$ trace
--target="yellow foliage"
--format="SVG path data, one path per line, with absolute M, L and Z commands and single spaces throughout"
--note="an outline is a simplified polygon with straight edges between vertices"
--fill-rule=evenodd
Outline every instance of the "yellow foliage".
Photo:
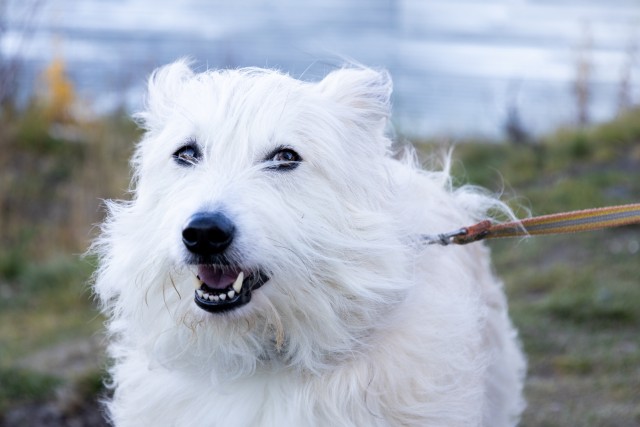
M 64 61 L 60 58 L 55 58 L 48 67 L 44 70 L 43 77 L 43 93 L 41 98 L 46 116 L 51 122 L 66 123 L 73 121 L 72 112 L 72 108 L 76 100 L 75 89 L 67 74 Z

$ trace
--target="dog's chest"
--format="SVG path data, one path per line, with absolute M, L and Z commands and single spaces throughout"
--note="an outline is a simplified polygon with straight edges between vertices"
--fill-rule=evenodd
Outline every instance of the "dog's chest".
M 203 419 L 208 421 L 200 425 L 221 426 L 240 426 L 301 425 L 312 425 L 314 398 L 309 395 L 309 391 L 302 381 L 286 377 L 279 378 L 272 376 L 264 376 L 256 375 L 249 378 L 230 383 L 213 388 L 210 384 L 203 383 L 202 388 L 190 402 L 193 407 L 191 413 L 201 413 Z

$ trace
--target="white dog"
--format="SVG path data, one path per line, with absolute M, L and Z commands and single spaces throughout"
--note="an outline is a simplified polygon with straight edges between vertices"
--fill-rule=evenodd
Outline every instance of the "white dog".
M 429 172 L 417 169 L 410 152 L 403 161 L 392 158 L 385 128 L 390 112 L 391 81 L 387 73 L 360 68 L 335 70 L 318 83 L 305 83 L 271 70 L 248 69 L 194 73 L 183 60 L 156 71 L 150 80 L 147 107 L 138 117 L 146 131 L 133 159 L 132 201 L 111 203 L 102 236 L 94 247 L 102 259 L 94 287 L 109 318 L 114 395 L 107 408 L 115 426 L 480 426 L 495 427 L 516 425 L 523 407 L 522 391 L 525 363 L 508 316 L 502 285 L 491 272 L 488 250 L 480 244 L 457 247 L 426 246 L 419 243 L 420 234 L 445 232 L 481 219 L 500 203 L 471 188 L 452 189 L 448 172 Z

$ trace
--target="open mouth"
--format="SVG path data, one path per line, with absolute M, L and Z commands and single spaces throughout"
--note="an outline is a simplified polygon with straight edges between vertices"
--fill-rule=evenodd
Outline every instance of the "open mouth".
M 198 273 L 197 278 L 201 286 L 195 292 L 195 303 L 204 310 L 210 312 L 221 312 L 230 310 L 247 304 L 251 299 L 252 291 L 257 289 L 270 279 L 263 271 L 248 272 L 228 266 L 212 265 L 199 264 L 198 267 Z

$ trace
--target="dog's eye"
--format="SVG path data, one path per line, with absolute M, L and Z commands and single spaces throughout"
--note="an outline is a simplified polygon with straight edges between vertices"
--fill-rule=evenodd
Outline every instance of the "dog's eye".
M 173 155 L 174 160 L 181 166 L 189 166 L 193 165 L 197 163 L 201 157 L 201 153 L 197 145 L 191 143 L 182 147 L 176 151 Z
M 299 165 L 302 160 L 301 156 L 297 152 L 290 148 L 279 148 L 271 153 L 265 160 L 272 163 L 268 168 L 274 170 L 290 170 L 294 169 Z

